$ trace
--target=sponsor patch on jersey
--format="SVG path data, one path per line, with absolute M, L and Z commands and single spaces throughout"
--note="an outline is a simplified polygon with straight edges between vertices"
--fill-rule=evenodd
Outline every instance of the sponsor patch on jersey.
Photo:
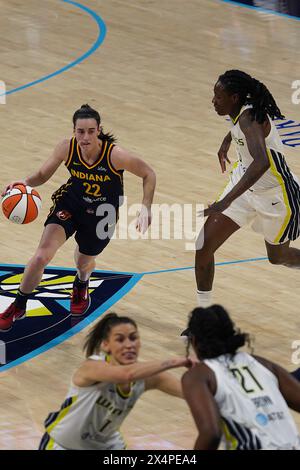
M 268 419 L 267 415 L 266 415 L 262 413 L 258 413 L 255 418 L 257 423 L 262 426 L 266 426 L 267 425 L 269 420 Z
M 56 212 L 56 216 L 61 220 L 64 221 L 70 219 L 72 216 L 73 215 L 69 212 L 65 210 L 61 210 L 61 211 Z
M 63 342 L 89 325 L 119 300 L 138 282 L 142 275 L 133 273 L 107 272 L 95 271 L 90 279 L 89 288 L 91 299 L 91 306 L 85 314 L 79 317 L 71 316 L 70 311 L 70 297 L 76 270 L 61 268 L 46 268 L 41 283 L 31 294 L 27 303 L 26 318 L 14 322 L 12 329 L 7 332 L 0 332 L 0 372 L 26 361 Z M 4 311 L 14 299 L 23 275 L 24 266 L 0 265 L 0 312 Z

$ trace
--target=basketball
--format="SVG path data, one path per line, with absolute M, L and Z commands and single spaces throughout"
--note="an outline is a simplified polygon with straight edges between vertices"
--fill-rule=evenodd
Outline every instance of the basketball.
M 18 184 L 6 193 L 2 200 L 2 210 L 6 218 L 15 223 L 20 224 L 26 224 L 31 222 L 35 220 L 39 213 L 41 206 L 41 200 L 40 196 L 37 191 L 29 186 Z

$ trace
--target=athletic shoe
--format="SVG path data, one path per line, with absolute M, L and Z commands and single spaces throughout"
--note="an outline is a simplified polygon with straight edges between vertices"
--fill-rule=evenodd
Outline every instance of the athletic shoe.
M 1 315 L 0 313 L 0 330 L 1 332 L 5 332 L 9 331 L 12 327 L 14 322 L 21 319 L 25 317 L 26 313 L 26 311 L 27 310 L 18 308 L 13 302 Z
M 72 315 L 80 316 L 87 312 L 88 309 L 90 305 L 91 301 L 88 289 L 88 287 L 80 288 L 74 286 L 73 289 L 71 300 L 71 306 L 70 310 Z

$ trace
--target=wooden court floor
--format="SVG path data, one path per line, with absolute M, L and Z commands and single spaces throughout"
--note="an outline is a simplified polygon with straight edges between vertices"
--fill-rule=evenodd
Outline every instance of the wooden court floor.
M 231 68 L 242 69 L 264 82 L 271 90 L 286 117 L 298 123 L 300 106 L 291 103 L 292 81 L 299 80 L 300 40 L 299 21 L 232 6 L 215 0 L 81 0 L 83 4 L 98 14 L 107 25 L 107 34 L 101 46 L 83 62 L 47 80 L 9 94 L 6 105 L 0 104 L 1 126 L 1 163 L 0 186 L 33 172 L 48 156 L 58 141 L 72 133 L 71 117 L 76 109 L 86 101 L 101 112 L 104 129 L 115 133 L 121 146 L 132 149 L 152 165 L 158 178 L 155 203 L 206 204 L 214 199 L 228 178 L 220 173 L 216 154 L 227 129 L 227 122 L 216 115 L 211 105 L 212 89 L 218 75 Z M 98 25 L 89 13 L 61 0 L 16 0 L 9 2 L 0 0 L 0 29 L 2 36 L 0 55 L 0 79 L 12 90 L 59 70 L 74 61 L 92 47 L 98 36 Z M 291 363 L 292 342 L 300 339 L 299 295 L 300 279 L 299 271 L 273 266 L 264 260 L 235 264 L 219 265 L 216 270 L 214 300 L 226 306 L 240 327 L 255 336 L 255 352 L 277 361 L 290 370 L 297 367 Z M 0 449 L 35 449 L 43 432 L 43 421 L 49 411 L 57 410 L 67 390 L 71 374 L 83 358 L 81 348 L 86 330 L 69 340 L 21 365 L 1 374 L 0 379 L 1 400 Z M 188 312 L 196 305 L 193 269 L 145 275 L 129 294 L 112 308 L 122 314 L 129 314 L 139 323 L 143 344 L 141 359 L 163 358 L 184 353 L 184 346 L 178 335 L 185 325 Z M 195 430 L 185 402 L 156 392 L 149 392 L 142 397 L 122 428 L 131 449 L 191 449 L 195 438 Z M 97 269 L 136 272 L 156 271 L 193 266 L 194 252 L 186 251 L 184 240 L 114 240 L 98 259 Z M 1 263 L 26 264 L 36 248 L 42 229 L 42 224 L 50 206 L 50 195 L 68 176 L 62 167 L 39 191 L 43 199 L 43 210 L 38 220 L 24 227 L 11 224 L 2 217 L 0 221 Z M 216 257 L 218 263 L 266 256 L 263 239 L 248 228 L 239 231 L 219 251 Z M 54 259 L 51 265 L 73 267 L 74 240 L 70 240 Z M 125 186 L 129 204 L 141 201 L 141 184 L 134 176 L 126 175 Z M 300 147 L 286 147 L 287 162 L 300 177 Z M 300 247 L 299 240 L 293 246 Z

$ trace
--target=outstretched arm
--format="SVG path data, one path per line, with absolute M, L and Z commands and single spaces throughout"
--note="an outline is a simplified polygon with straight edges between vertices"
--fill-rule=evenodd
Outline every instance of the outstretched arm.
M 69 147 L 69 140 L 65 139 L 56 146 L 51 156 L 41 167 L 41 168 L 31 175 L 27 177 L 22 182 L 21 180 L 12 182 L 5 188 L 2 194 L 3 195 L 9 190 L 10 190 L 16 185 L 21 183 L 29 186 L 34 187 L 41 185 L 48 181 L 58 168 L 62 162 L 67 160 L 68 153 Z
M 180 379 L 171 374 L 167 372 L 163 372 L 151 377 L 146 379 L 145 390 L 147 391 L 152 389 L 156 389 L 161 391 L 167 394 L 180 398 L 184 398 Z
M 156 177 L 155 173 L 151 167 L 141 159 L 130 152 L 119 147 L 115 146 L 112 151 L 111 157 L 113 165 L 116 170 L 126 170 L 143 179 L 143 192 L 142 207 L 137 220 L 136 227 L 138 231 L 145 233 L 148 227 L 151 223 L 151 207 L 153 200 L 156 182 Z
M 173 358 L 160 361 L 139 362 L 129 365 L 113 365 L 102 361 L 98 361 L 90 359 L 85 361 L 75 373 L 73 377 L 74 384 L 78 386 L 84 387 L 92 385 L 98 382 L 125 383 L 129 383 L 133 381 L 146 378 L 172 368 L 183 367 L 190 362 L 185 358 Z

